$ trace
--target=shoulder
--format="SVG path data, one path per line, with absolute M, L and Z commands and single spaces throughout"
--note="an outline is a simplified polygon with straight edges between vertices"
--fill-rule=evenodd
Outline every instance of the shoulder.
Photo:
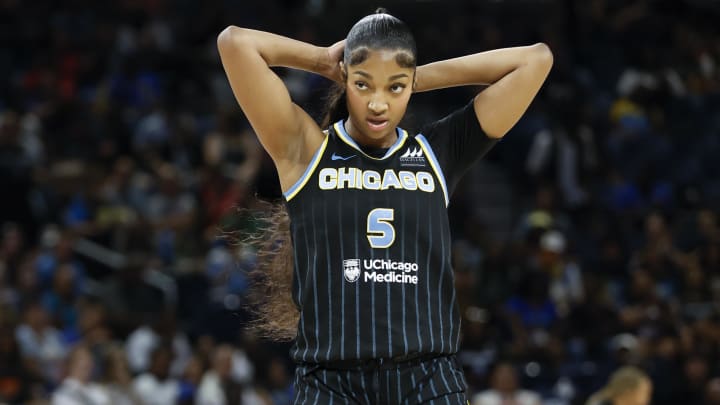
M 220 381 L 216 373 L 212 371 L 207 371 L 203 376 L 200 383 L 198 390 L 198 396 L 202 398 L 214 394 L 220 390 Z
M 133 389 L 140 395 L 146 395 L 150 394 L 157 393 L 161 386 L 160 382 L 151 374 L 146 372 L 138 376 L 133 380 L 132 385 Z

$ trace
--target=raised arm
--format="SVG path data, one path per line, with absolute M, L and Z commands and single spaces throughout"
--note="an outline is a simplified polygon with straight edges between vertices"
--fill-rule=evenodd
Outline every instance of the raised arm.
M 478 84 L 488 84 L 490 85 L 475 97 L 474 106 L 477 117 L 485 133 L 490 137 L 499 138 L 505 135 L 517 122 L 526 110 L 548 75 L 553 62 L 553 56 L 547 45 L 540 43 L 530 46 L 499 49 L 436 62 L 418 67 L 415 91 L 419 92 L 449 87 Z
M 321 142 L 322 133 L 313 119 L 292 101 L 288 91 L 281 79 L 269 68 L 273 66 L 282 66 L 300 69 L 323 75 L 330 78 L 337 69 L 331 59 L 330 48 L 319 47 L 270 33 L 230 26 L 219 34 L 217 41 L 222 63 L 234 94 L 237 100 L 264 147 L 272 157 L 281 175 L 281 183 L 287 183 L 282 179 L 285 167 L 289 170 L 306 160 L 309 161 L 311 155 Z

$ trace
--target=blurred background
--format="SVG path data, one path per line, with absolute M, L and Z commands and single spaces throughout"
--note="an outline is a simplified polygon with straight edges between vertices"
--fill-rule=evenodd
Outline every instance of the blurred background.
M 278 201 L 280 191 L 274 168 L 232 97 L 216 51 L 216 35 L 229 24 L 271 31 L 324 46 L 343 38 L 354 22 L 380 5 L 408 23 L 416 35 L 421 63 L 494 48 L 546 42 L 555 54 L 555 66 L 545 86 L 523 119 L 463 180 L 450 207 L 458 297 L 463 319 L 461 362 L 466 372 L 472 405 L 489 405 L 496 393 L 516 393 L 517 404 L 582 404 L 620 365 L 639 365 L 654 382 L 653 404 L 720 404 L 720 52 L 720 2 L 711 0 L 561 0 L 385 1 L 381 4 L 333 0 L 197 1 L 187 0 L 49 1 L 0 0 L 0 404 L 289 404 L 292 393 L 289 345 L 259 340 L 246 331 L 247 270 L 255 264 L 255 249 L 221 237 L 228 231 L 245 238 L 259 233 L 264 201 Z M 419 94 L 412 99 L 405 126 L 411 129 L 464 105 L 480 89 L 462 88 Z M 329 82 L 302 72 L 278 69 L 296 101 L 318 117 Z

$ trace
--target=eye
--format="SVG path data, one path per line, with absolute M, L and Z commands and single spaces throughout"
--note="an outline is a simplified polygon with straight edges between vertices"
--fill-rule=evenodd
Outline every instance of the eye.
M 357 81 L 356 80 L 355 85 L 359 90 L 364 90 L 368 88 L 367 84 L 365 82 L 361 81 Z
M 402 84 L 394 84 L 390 86 L 390 91 L 397 94 L 402 93 L 402 92 L 406 87 L 406 85 Z

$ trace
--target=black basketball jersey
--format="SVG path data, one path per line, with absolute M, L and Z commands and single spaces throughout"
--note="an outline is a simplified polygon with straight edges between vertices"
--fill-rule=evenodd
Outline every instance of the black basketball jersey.
M 335 123 L 326 133 L 326 137 L 302 177 L 284 194 L 290 216 L 294 258 L 293 298 L 301 312 L 296 339 L 290 354 L 297 362 L 317 362 L 352 359 L 389 358 L 418 353 L 452 354 L 458 350 L 460 318 L 456 300 L 451 259 L 451 240 L 447 212 L 449 197 L 460 175 L 495 143 L 482 132 L 471 104 L 430 125 L 423 133 L 412 136 L 402 129 L 397 129 L 397 141 L 381 156 L 370 156 L 346 133 L 343 122 Z

